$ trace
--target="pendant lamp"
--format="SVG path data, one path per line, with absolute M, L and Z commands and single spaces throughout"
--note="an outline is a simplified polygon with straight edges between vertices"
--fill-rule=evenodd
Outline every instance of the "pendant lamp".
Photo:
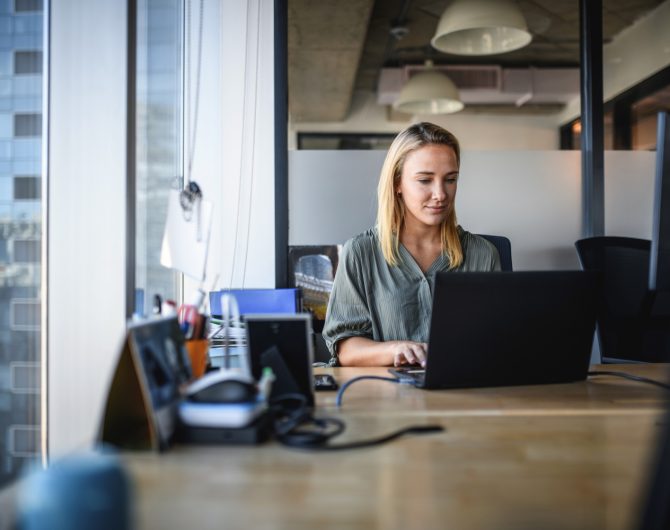
M 523 47 L 530 43 L 532 38 L 523 15 L 513 0 L 454 0 L 446 9 L 441 17 L 435 34 L 431 41 L 433 47 L 441 52 L 460 55 L 491 55 L 509 52 Z
M 401 90 L 398 98 L 393 104 L 393 108 L 399 111 L 410 114 L 445 114 L 454 113 L 462 110 L 464 106 L 460 99 L 458 90 L 452 81 L 444 74 L 433 69 L 432 61 L 426 61 L 426 70 L 412 76 Z

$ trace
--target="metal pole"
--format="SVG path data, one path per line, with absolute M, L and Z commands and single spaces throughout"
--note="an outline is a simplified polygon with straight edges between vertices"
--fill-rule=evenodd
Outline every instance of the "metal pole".
M 581 113 L 582 126 L 581 139 L 582 163 L 582 237 L 604 236 L 604 182 L 603 97 L 602 26 L 602 0 L 580 0 L 580 75 Z
M 275 44 L 274 48 L 275 84 L 274 88 L 275 94 L 274 106 L 275 112 L 275 277 L 275 288 L 282 288 L 288 286 L 288 233 L 289 229 L 288 216 L 288 152 L 287 148 L 288 106 L 288 88 L 287 71 L 288 67 L 287 48 L 287 30 L 288 4 L 286 0 L 274 0 L 274 16 Z

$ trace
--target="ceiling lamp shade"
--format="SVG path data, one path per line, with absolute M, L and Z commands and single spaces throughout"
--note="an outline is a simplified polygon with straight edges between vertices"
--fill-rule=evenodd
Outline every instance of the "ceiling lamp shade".
M 532 38 L 523 14 L 512 0 L 455 0 L 447 8 L 441 17 L 435 34 L 431 41 L 433 47 L 443 52 L 460 55 L 491 55 L 509 52 L 525 46 L 531 42 Z
M 413 75 L 401 90 L 398 98 L 393 104 L 393 108 L 399 111 L 410 114 L 450 114 L 462 110 L 464 106 L 460 99 L 458 91 L 453 82 L 445 75 L 430 68 L 433 64 L 427 63 L 428 70 Z

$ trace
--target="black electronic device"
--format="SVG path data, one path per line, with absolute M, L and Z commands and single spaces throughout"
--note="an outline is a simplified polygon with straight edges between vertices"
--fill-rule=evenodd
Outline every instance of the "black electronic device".
M 311 317 L 308 313 L 290 314 L 268 314 L 246 315 L 247 342 L 249 355 L 250 371 L 254 379 L 259 380 L 264 367 L 268 366 L 272 368 L 276 378 L 273 386 L 272 397 L 282 393 L 298 392 L 304 395 L 310 405 L 314 403 L 312 375 L 313 349 L 312 344 Z
M 314 374 L 314 389 L 317 391 L 333 391 L 338 390 L 339 386 L 337 382 L 333 376 L 329 374 Z
M 587 377 L 596 316 L 597 273 L 582 271 L 539 271 L 527 272 L 438 273 L 436 277 L 430 332 L 425 371 L 414 367 L 390 370 L 403 381 L 412 381 L 421 388 L 459 388 L 559 383 L 583 380 Z

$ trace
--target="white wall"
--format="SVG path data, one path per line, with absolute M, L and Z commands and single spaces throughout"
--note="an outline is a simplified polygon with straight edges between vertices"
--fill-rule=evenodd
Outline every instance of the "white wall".
M 499 113 L 486 113 L 466 110 L 452 115 L 426 116 L 413 116 L 410 121 L 389 121 L 388 106 L 379 106 L 376 101 L 376 94 L 372 92 L 358 91 L 353 94 L 351 110 L 347 119 L 341 122 L 317 123 L 292 123 L 289 127 L 289 149 L 296 149 L 298 132 L 396 133 L 415 121 L 430 121 L 446 128 L 455 134 L 468 150 L 516 150 L 520 149 L 533 150 L 549 150 L 558 148 L 559 144 L 558 128 L 555 114 L 539 115 L 528 114 L 523 111 Z
M 670 1 L 666 1 L 616 36 L 612 41 L 603 47 L 603 85 L 604 101 L 609 100 L 666 67 L 670 64 Z M 576 97 L 558 117 L 558 123 L 563 124 L 579 116 L 580 112 L 580 100 Z
M 581 238 L 581 154 L 576 151 L 529 151 L 481 152 L 465 151 L 462 155 L 461 175 L 457 199 L 458 220 L 463 227 L 471 232 L 505 235 L 512 240 L 514 270 L 579 268 L 573 242 Z M 340 243 L 374 225 L 376 213 L 376 187 L 385 151 L 291 151 L 289 155 L 289 245 L 296 245 Z M 605 158 L 606 234 L 650 238 L 654 166 L 654 154 L 647 152 L 607 152 Z
M 126 55 L 127 13 L 125 4 L 103 0 L 71 0 L 51 3 L 49 150 L 47 173 L 48 186 L 47 323 L 47 387 L 48 452 L 51 457 L 88 445 L 94 439 L 108 385 L 125 328 L 126 262 Z

